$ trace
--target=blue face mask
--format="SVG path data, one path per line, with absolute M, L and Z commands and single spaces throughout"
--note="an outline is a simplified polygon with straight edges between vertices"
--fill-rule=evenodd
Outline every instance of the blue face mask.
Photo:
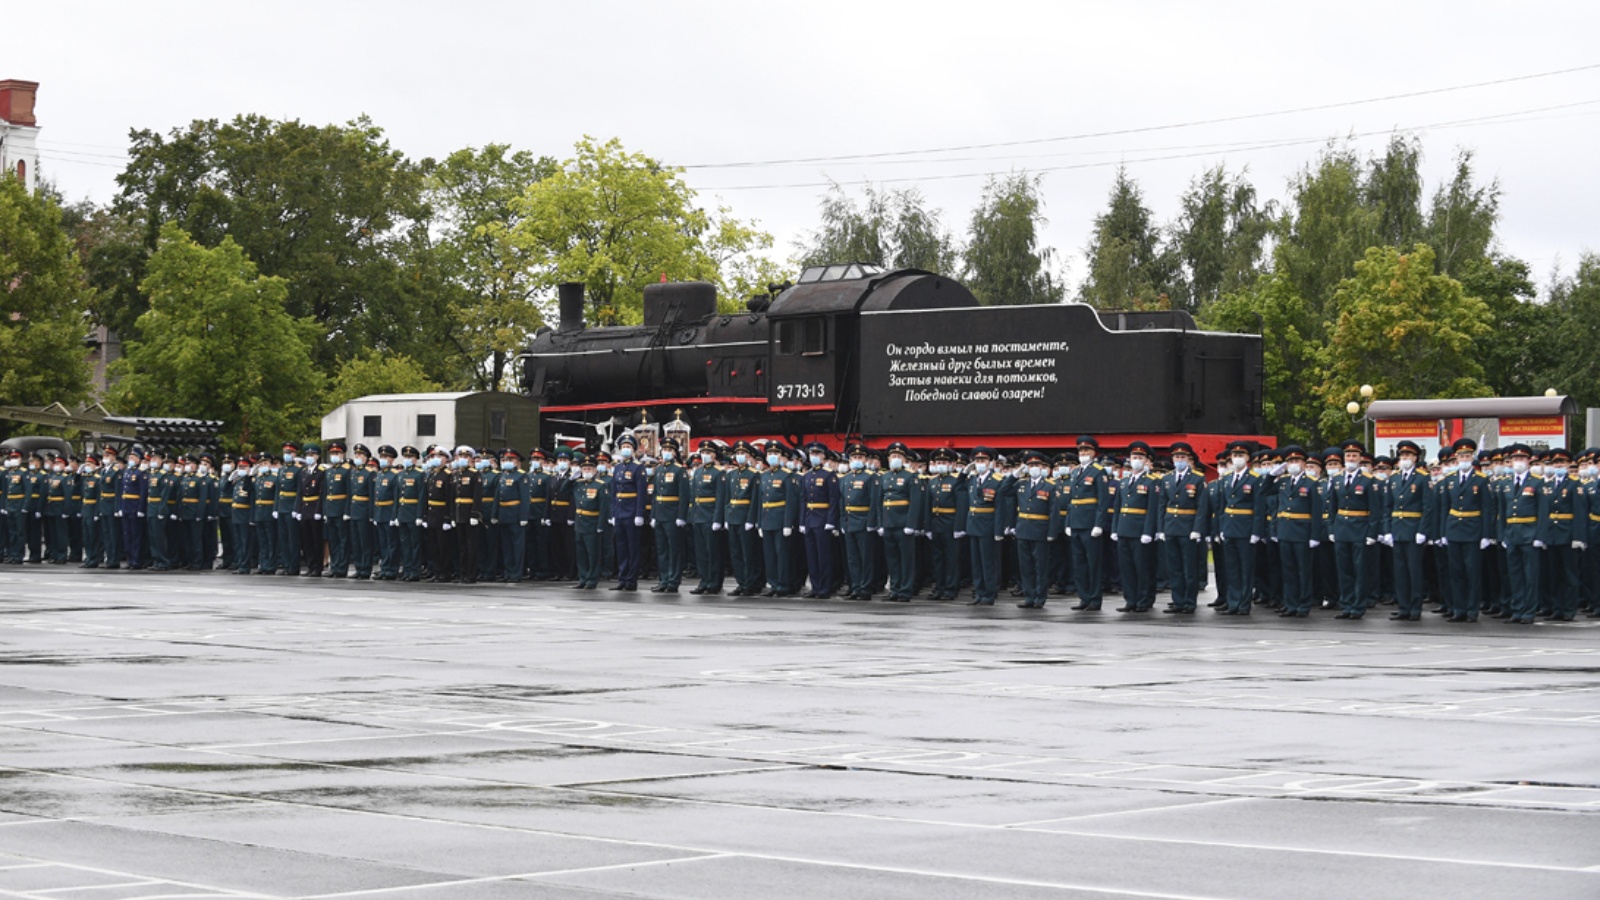
M 625 446 L 619 449 L 618 454 L 622 459 L 630 459 L 633 455 L 633 448 Z
M 905 462 L 901 457 L 896 456 L 889 459 L 889 467 L 893 470 L 900 470 L 904 468 Z
M 671 450 L 662 450 L 661 457 L 664 462 L 671 462 L 675 457 L 675 452 Z
M 491 468 L 492 464 L 490 460 L 480 460 L 476 463 L 476 467 L 481 471 L 485 471 Z
M 740 465 L 745 465 L 749 463 L 748 454 L 740 453 L 735 455 L 735 461 Z
M 865 468 L 865 461 L 858 459 L 851 459 L 849 462 L 849 468 L 854 471 L 858 471 Z
M 555 467 L 558 472 L 564 473 L 568 471 L 570 467 L 568 461 L 558 461 Z
M 516 467 L 516 462 L 508 460 L 506 461 L 502 461 L 501 468 L 504 471 L 513 471 Z
M 780 460 L 780 456 L 777 454 L 768 454 L 766 457 L 766 463 L 770 466 L 775 466 L 779 464 Z
M 809 460 L 812 466 L 820 466 L 823 462 L 823 456 L 816 454 L 809 455 Z

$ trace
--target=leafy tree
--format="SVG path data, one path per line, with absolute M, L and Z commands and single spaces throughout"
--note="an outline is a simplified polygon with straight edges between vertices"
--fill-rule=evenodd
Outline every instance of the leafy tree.
M 1468 295 L 1483 300 L 1490 312 L 1490 333 L 1478 341 L 1475 354 L 1484 367 L 1484 380 L 1496 396 L 1514 396 L 1541 393 L 1548 385 L 1545 380 L 1547 345 L 1555 310 L 1553 306 L 1534 302 L 1536 291 L 1526 262 L 1496 253 L 1457 263 L 1455 275 Z
M 0 176 L 0 404 L 42 406 L 55 402 L 70 404 L 83 401 L 89 395 L 89 372 L 83 345 L 86 324 L 85 313 L 91 292 L 63 226 L 61 209 L 46 196 L 30 194 L 13 175 Z
M 953 240 L 941 222 L 940 211 L 927 209 L 925 197 L 915 188 L 882 190 L 867 185 L 859 204 L 835 184 L 820 202 L 822 223 L 796 261 L 801 267 L 850 262 L 874 263 L 891 268 L 915 268 L 937 273 L 949 273 L 955 270 L 957 253 Z
M 223 441 L 233 448 L 272 446 L 275 441 L 309 431 L 319 414 L 323 378 L 311 364 L 311 347 L 321 338 L 321 330 L 313 318 L 295 318 L 286 312 L 288 285 L 283 278 L 262 276 L 237 243 L 227 236 L 212 250 L 199 245 L 175 223 L 163 225 L 156 252 L 150 256 L 141 289 L 151 304 L 136 323 L 140 339 L 125 343 L 125 357 L 113 366 L 120 379 L 112 391 L 117 408 L 139 414 L 178 416 L 223 420 Z
M 1065 287 L 1052 271 L 1054 248 L 1038 247 L 1038 229 L 1045 224 L 1039 177 L 1017 173 L 1001 179 L 990 178 L 978 207 L 973 211 L 968 230 L 968 242 L 964 251 L 967 285 L 982 304 L 989 305 L 1015 305 L 1062 302 Z
M 1380 396 L 1422 399 L 1490 396 L 1477 344 L 1489 332 L 1492 318 L 1488 305 L 1478 298 L 1469 296 L 1457 280 L 1434 273 L 1435 257 L 1431 247 L 1419 243 L 1408 253 L 1389 247 L 1372 247 L 1355 266 L 1355 275 L 1340 284 L 1334 299 L 1339 315 L 1327 348 L 1326 376 L 1319 391 L 1325 403 L 1323 427 L 1334 435 L 1348 425 L 1344 405 L 1355 396 L 1358 385 L 1372 384 Z
M 1362 191 L 1362 202 L 1373 212 L 1377 221 L 1377 242 L 1394 247 L 1408 246 L 1423 237 L 1424 221 L 1422 207 L 1423 181 L 1420 169 L 1421 153 L 1420 141 L 1415 137 L 1397 134 L 1392 136 L 1383 157 L 1372 160 Z
M 481 149 L 463 148 L 428 170 L 426 195 L 435 211 L 434 224 L 441 233 L 433 249 L 453 288 L 448 336 L 470 374 L 470 382 L 475 389 L 498 389 L 505 386 L 510 359 L 545 319 L 534 300 L 542 284 L 529 249 L 513 237 L 522 218 L 515 202 L 530 186 L 554 171 L 556 163 L 548 158 L 537 158 L 525 151 L 512 152 L 506 145 L 490 144 Z
M 1367 248 L 1379 243 L 1379 218 L 1365 202 L 1361 160 L 1353 150 L 1331 147 L 1291 181 L 1291 201 L 1278 226 L 1273 268 L 1290 279 L 1296 293 L 1310 305 L 1317 322 L 1333 320 L 1332 297 L 1337 286 L 1354 272 L 1354 263 L 1362 258 Z
M 1313 390 L 1323 379 L 1321 323 L 1314 320 L 1309 304 L 1296 291 L 1289 276 L 1275 271 L 1261 274 L 1252 285 L 1237 293 L 1227 294 L 1203 310 L 1201 322 L 1205 328 L 1241 333 L 1257 333 L 1263 335 L 1264 377 L 1262 404 L 1267 429 L 1282 439 L 1310 447 L 1320 445 L 1322 405 Z
M 1587 251 L 1581 256 L 1576 272 L 1571 277 L 1559 280 L 1553 286 L 1549 303 L 1550 319 L 1545 330 L 1540 377 L 1546 386 L 1575 397 L 1580 408 L 1600 407 L 1600 354 L 1595 353 L 1600 344 L 1600 255 Z
M 1265 244 L 1273 229 L 1272 204 L 1259 205 L 1255 188 L 1242 174 L 1230 176 L 1220 164 L 1193 180 L 1181 200 L 1182 210 L 1176 223 L 1169 229 L 1170 251 L 1176 258 L 1180 267 L 1174 286 L 1177 307 L 1198 313 L 1226 294 L 1237 293 L 1252 286 L 1262 267 Z
M 1080 289 L 1080 300 L 1102 309 L 1122 309 L 1167 305 L 1173 264 L 1169 255 L 1160 252 L 1160 232 L 1152 222 L 1150 210 L 1144 205 L 1142 192 L 1123 168 L 1119 168 L 1111 190 L 1107 210 L 1095 219 L 1093 232 L 1085 254 L 1088 266 L 1087 276 Z
M 328 340 L 317 347 L 314 357 L 323 372 L 369 346 L 412 352 L 420 359 L 435 360 L 443 345 L 436 330 L 419 326 L 444 320 L 434 309 L 417 313 L 434 294 L 407 269 L 407 252 L 421 246 L 407 232 L 417 229 L 423 216 L 421 172 L 389 145 L 381 130 L 364 117 L 344 125 L 317 126 L 244 114 L 228 122 L 196 121 L 165 136 L 146 130 L 132 132 L 129 166 L 119 176 L 118 210 L 142 222 L 146 252 L 155 250 L 166 223 L 175 222 L 203 246 L 216 246 L 230 236 L 264 274 L 285 279 L 286 311 L 294 318 L 313 317 L 325 326 Z M 108 297 L 103 320 L 125 327 L 143 312 L 144 298 L 122 289 Z
M 1476 184 L 1472 163 L 1473 153 L 1464 149 L 1457 154 L 1455 172 L 1449 184 L 1436 190 L 1431 203 L 1426 230 L 1426 241 L 1436 249 L 1439 272 L 1461 278 L 1463 269 L 1488 258 L 1493 246 L 1499 215 L 1500 186 L 1497 180 L 1485 185 Z
M 387 355 L 370 351 L 346 362 L 341 366 L 332 382 L 324 406 L 330 409 L 360 397 L 383 394 L 429 393 L 442 390 L 441 385 L 430 379 L 424 370 L 413 360 L 401 355 Z
M 725 208 L 710 213 L 695 206 L 696 195 L 683 181 L 680 173 L 642 154 L 627 152 L 617 139 L 601 144 L 588 137 L 578 143 L 575 157 L 563 162 L 558 170 L 528 187 L 510 206 L 520 217 L 509 237 L 539 270 L 542 287 L 551 288 L 563 281 L 585 282 L 592 325 L 642 322 L 642 289 L 660 279 L 712 281 L 728 292 L 721 265 L 740 254 L 770 245 L 770 238 L 752 226 L 732 219 Z

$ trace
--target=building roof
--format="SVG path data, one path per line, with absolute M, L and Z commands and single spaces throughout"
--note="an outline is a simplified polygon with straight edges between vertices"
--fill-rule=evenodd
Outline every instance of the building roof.
M 1537 396 L 1424 400 L 1375 400 L 1368 405 L 1365 417 L 1370 420 L 1402 418 L 1483 418 L 1575 415 L 1580 411 L 1575 400 L 1565 394 L 1553 397 Z

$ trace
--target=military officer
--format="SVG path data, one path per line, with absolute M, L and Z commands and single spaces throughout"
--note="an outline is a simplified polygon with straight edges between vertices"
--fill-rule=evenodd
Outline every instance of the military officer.
M 373 487 L 378 471 L 376 461 L 367 445 L 357 444 L 350 448 L 348 480 L 349 500 L 343 515 L 336 520 L 325 502 L 325 515 L 329 517 L 331 525 L 338 525 L 347 551 L 348 564 L 352 567 L 357 580 L 371 579 L 376 555 L 373 516 Z M 335 577 L 342 577 L 345 569 L 334 566 Z M 336 492 L 325 486 L 325 496 L 336 496 Z M 333 554 L 330 540 L 330 563 Z
M 547 488 L 551 536 L 551 573 L 559 580 L 576 579 L 575 520 L 573 489 L 580 476 L 578 467 L 574 465 L 572 451 L 563 447 L 555 452 L 554 470 Z
M 1160 479 L 1150 471 L 1150 447 L 1145 441 L 1135 440 L 1129 444 L 1126 472 L 1121 480 L 1118 504 L 1112 520 L 1111 538 L 1117 545 L 1124 595 L 1124 605 L 1118 608 L 1119 612 L 1147 612 L 1153 607 L 1155 590 L 1155 564 L 1154 543 L 1158 525 L 1157 518 L 1161 509 Z
M 326 479 L 326 469 L 321 460 L 321 448 L 315 444 L 307 444 L 303 447 L 299 479 L 299 496 L 297 524 L 300 532 L 301 552 L 307 577 L 321 577 L 325 570 L 325 530 L 323 510 L 323 489 Z
M 651 593 L 677 593 L 685 564 L 684 543 L 684 529 L 692 526 L 693 517 L 690 476 L 678 459 L 679 447 L 675 439 L 665 438 L 660 443 L 661 461 L 650 474 L 651 513 L 658 580 Z M 702 586 L 708 576 L 708 563 L 703 560 L 699 532 L 695 529 L 695 553 Z M 718 474 L 714 466 L 697 466 L 694 470 L 696 480 L 705 472 L 715 484 Z M 710 526 L 708 521 L 705 528 L 708 537 Z M 698 587 L 693 593 L 706 593 Z
M 1532 451 L 1525 444 L 1515 443 L 1506 448 L 1511 467 L 1511 474 L 1503 486 L 1501 499 L 1497 506 L 1498 536 L 1506 550 L 1509 576 L 1510 614 L 1507 621 L 1512 624 L 1532 624 L 1539 603 L 1538 594 L 1540 582 L 1540 550 L 1546 546 L 1538 534 L 1542 521 L 1541 511 L 1549 504 L 1543 497 L 1545 486 L 1543 478 L 1531 472 Z
M 1222 567 L 1226 572 L 1226 605 L 1217 612 L 1223 615 L 1249 615 L 1251 611 L 1251 598 L 1254 582 L 1254 548 L 1264 540 L 1266 533 L 1266 505 L 1261 499 L 1264 478 L 1250 470 L 1251 446 L 1243 441 L 1233 441 L 1228 444 L 1228 471 L 1218 479 L 1222 482 L 1218 490 L 1218 539 L 1222 553 Z
M 1278 616 L 1286 618 L 1307 618 L 1312 602 L 1314 571 L 1313 554 L 1328 533 L 1323 502 L 1325 489 L 1306 470 L 1307 453 L 1302 447 L 1291 445 L 1281 450 L 1285 471 L 1264 481 L 1263 489 L 1271 503 L 1274 518 L 1273 545 L 1281 560 L 1282 602 Z
M 579 472 L 578 480 L 572 487 L 573 507 L 575 518 L 573 529 L 575 540 L 578 589 L 595 589 L 602 575 L 602 562 L 603 558 L 601 524 L 610 517 L 611 492 L 598 478 L 598 460 L 580 456 L 576 461 Z
M 1397 469 L 1386 482 L 1387 524 L 1381 541 L 1393 550 L 1394 592 L 1397 608 L 1390 619 L 1420 621 L 1425 589 L 1424 548 L 1432 536 L 1439 533 L 1438 508 L 1429 479 L 1416 470 L 1422 455 L 1421 447 L 1409 439 L 1396 443 Z
M 521 583 L 525 569 L 526 530 L 533 514 L 530 493 L 530 482 L 520 468 L 520 455 L 515 449 L 508 449 L 502 454 L 499 476 L 495 484 L 494 504 L 491 510 L 495 539 L 498 543 L 501 570 L 496 577 L 505 584 Z
M 423 539 L 428 514 L 427 497 L 428 473 L 419 466 L 420 451 L 412 445 L 401 447 L 396 482 L 396 512 L 397 548 L 401 581 L 415 582 L 420 580 L 422 569 Z
M 888 574 L 888 601 L 909 602 L 914 592 L 913 582 L 916 563 L 916 537 L 922 517 L 924 497 L 921 482 L 906 468 L 910 450 L 903 442 L 893 442 L 887 448 L 888 470 L 879 476 L 878 508 L 877 515 L 880 536 L 883 540 Z
M 343 578 L 348 576 L 350 565 L 352 507 L 351 494 L 355 467 L 345 458 L 346 448 L 341 442 L 329 442 L 327 464 L 321 474 L 318 497 L 319 522 L 327 547 L 327 565 L 322 575 L 329 578 Z M 314 553 L 320 557 L 321 551 L 319 546 Z
M 147 515 L 144 519 L 149 543 L 152 571 L 164 571 L 172 568 L 172 559 L 169 547 L 169 531 L 167 518 L 171 499 L 175 489 L 175 481 L 171 474 L 171 466 L 162 451 L 152 451 L 149 463 L 150 467 L 145 508 Z
M 1570 474 L 1571 454 L 1563 447 L 1551 449 L 1546 455 L 1543 491 L 1540 496 L 1538 541 L 1542 546 L 1541 572 L 1548 571 L 1546 595 L 1542 603 L 1549 607 L 1548 618 L 1555 621 L 1574 621 L 1578 610 L 1580 555 L 1587 547 L 1586 537 L 1589 509 L 1582 483 Z
M 1495 543 L 1497 533 L 1495 488 L 1476 468 L 1477 444 L 1471 438 L 1461 438 L 1450 447 L 1450 470 L 1435 486 L 1438 539 L 1447 561 L 1448 582 L 1443 592 L 1451 610 L 1448 622 L 1475 622 L 1479 616 L 1484 552 Z
M 877 529 L 878 483 L 875 475 L 867 471 L 867 448 L 858 442 L 847 446 L 847 465 L 845 473 L 838 478 L 840 501 L 840 526 L 843 537 L 847 575 L 846 595 L 850 600 L 867 601 L 872 598 L 874 556 L 871 540 Z
M 69 505 L 75 493 L 74 477 L 66 472 L 66 457 L 57 457 L 50 464 L 44 478 L 44 501 L 43 512 L 46 558 L 50 564 L 63 565 L 68 561 L 69 547 L 68 521 L 70 517 Z
M 932 451 L 929 476 L 925 483 L 929 546 L 930 574 L 933 590 L 931 600 L 955 600 L 960 586 L 961 541 L 965 536 L 968 496 L 964 475 L 956 467 L 958 456 L 953 449 L 945 447 Z
M 679 489 L 683 503 L 680 518 L 686 520 L 692 533 L 695 562 L 700 582 L 690 592 L 701 595 L 721 593 L 724 583 L 724 564 L 720 534 L 727 526 L 730 495 L 731 475 L 718 467 L 720 449 L 716 442 L 707 439 L 700 441 L 697 466 L 683 476 L 688 481 Z M 730 532 L 727 539 L 731 544 L 739 539 Z M 671 586 L 674 591 L 678 584 L 674 581 Z
M 1208 497 L 1206 480 L 1195 469 L 1196 455 L 1191 443 L 1178 441 L 1170 447 L 1174 470 L 1161 480 L 1162 509 L 1157 534 L 1167 558 L 1168 575 L 1171 588 L 1171 605 L 1163 612 L 1192 615 L 1196 610 L 1206 547 L 1204 530 L 1208 512 L 1205 505 Z
M 399 463 L 399 452 L 391 445 L 379 445 L 376 461 L 376 470 L 371 483 L 371 511 L 374 564 L 377 580 L 395 581 L 400 575 L 400 541 L 399 493 L 401 470 Z
M 1366 614 L 1368 583 L 1376 577 L 1377 556 L 1374 551 L 1383 514 L 1383 497 L 1378 485 L 1361 467 L 1366 448 L 1360 441 L 1352 439 L 1341 444 L 1344 465 L 1342 475 L 1332 480 L 1327 499 L 1327 516 L 1330 540 L 1334 542 L 1338 572 L 1340 614 L 1335 617 L 1341 619 L 1360 619 Z
M 253 499 L 252 529 L 257 550 L 258 567 L 257 574 L 263 575 L 275 574 L 281 561 L 278 544 L 281 533 L 277 508 L 279 481 L 278 461 L 264 453 L 262 458 L 257 464 L 253 482 Z
M 524 560 L 525 574 L 534 581 L 550 580 L 553 576 L 549 543 L 552 533 L 550 529 L 550 505 L 549 488 L 552 477 L 553 463 L 544 449 L 536 447 L 530 449 L 525 479 L 530 507 L 524 547 L 521 555 Z
M 232 533 L 231 542 L 233 571 L 240 575 L 250 574 L 258 556 L 259 549 L 254 538 L 252 523 L 254 518 L 255 492 L 253 469 L 256 461 L 242 453 L 233 467 L 224 477 L 224 488 L 228 496 L 227 505 L 227 526 Z
M 624 591 L 636 591 L 641 563 L 643 529 L 645 525 L 645 501 L 648 485 L 644 467 L 634 459 L 636 452 L 636 441 L 630 433 L 624 433 L 616 442 L 616 462 L 610 473 L 610 521 L 615 531 L 617 570 L 617 583 L 611 590 Z
M 798 526 L 799 482 L 784 464 L 785 448 L 775 440 L 765 444 L 765 467 L 760 476 L 757 492 L 759 511 L 756 522 L 758 534 L 762 541 L 767 588 L 761 595 L 787 597 L 795 591 L 792 576 L 792 549 L 790 545 L 794 530 Z
M 281 576 L 299 576 L 301 569 L 301 540 L 299 494 L 303 468 L 298 463 L 299 446 L 293 443 L 286 443 L 282 449 L 280 465 L 276 466 L 276 479 L 277 494 L 272 512 L 278 528 L 275 540 L 278 555 L 277 568 Z
M 761 594 L 764 586 L 761 542 L 756 530 L 760 518 L 759 495 L 759 474 L 755 471 L 756 450 L 750 443 L 740 440 L 732 448 L 732 467 L 724 473 L 724 489 L 726 500 L 722 521 L 727 535 L 730 562 L 735 582 L 729 596 L 753 596 Z
M 456 448 L 450 471 L 449 503 L 441 531 L 454 539 L 445 541 L 446 564 L 448 580 L 469 584 L 476 583 L 479 573 L 478 553 L 479 549 L 478 534 L 482 521 L 479 511 L 481 499 L 481 476 L 476 466 L 476 454 L 472 447 L 461 445 Z
M 80 463 L 78 475 L 79 481 L 78 489 L 81 512 L 80 526 L 83 540 L 83 553 L 80 568 L 97 568 L 105 557 L 100 524 L 99 512 L 102 501 L 102 487 L 105 477 L 103 470 L 95 464 L 92 458 Z
M 1068 512 L 1064 522 L 1057 521 L 1061 534 L 1073 544 L 1072 566 L 1079 599 L 1072 609 L 1094 611 L 1102 609 L 1103 597 L 1102 582 L 1105 534 L 1111 523 L 1113 477 L 1097 460 L 1099 445 L 1095 438 L 1084 434 L 1077 439 L 1078 466 L 1069 477 L 1065 500 Z
M 799 528 L 802 535 L 811 588 L 804 596 L 813 599 L 831 599 L 834 581 L 833 535 L 837 532 L 840 509 L 840 492 L 837 478 L 826 466 L 828 448 L 818 441 L 805 446 L 808 466 L 800 477 L 800 497 Z
M 199 475 L 197 466 L 190 462 L 177 481 L 177 498 L 179 502 L 176 513 L 181 537 L 180 554 L 183 562 L 189 571 L 199 571 L 202 567 L 202 531 L 210 498 L 208 479 Z
M 1011 499 L 1006 506 L 1005 530 L 1014 536 L 1018 562 L 1018 575 L 1023 599 L 1017 605 L 1022 608 L 1044 608 L 1048 594 L 1049 572 L 1049 542 L 1055 537 L 1052 533 L 1054 500 L 1056 495 L 1054 483 L 1048 476 L 1047 457 L 1041 452 L 1028 450 L 1019 455 L 1023 465 L 1022 473 L 1011 482 Z

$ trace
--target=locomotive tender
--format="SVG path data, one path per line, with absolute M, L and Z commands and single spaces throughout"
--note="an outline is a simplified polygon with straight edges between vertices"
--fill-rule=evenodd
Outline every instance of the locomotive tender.
M 542 403 L 543 433 L 590 436 L 637 424 L 645 413 L 659 423 L 679 414 L 698 438 L 819 440 L 837 448 L 856 436 L 878 448 L 898 439 L 915 448 L 987 446 L 1046 450 L 1073 446 L 1077 435 L 1091 432 L 1110 450 L 1141 439 L 1160 449 L 1185 439 L 1205 458 L 1238 437 L 1262 441 L 1262 337 L 1198 330 L 1187 312 L 1099 312 L 1084 304 L 983 307 L 960 282 L 927 271 L 848 264 L 807 268 L 796 283 L 735 313 L 718 313 L 715 286 L 702 282 L 661 283 L 644 289 L 642 326 L 585 327 L 582 285 L 561 285 L 559 327 L 539 331 L 520 354 L 524 390 Z

